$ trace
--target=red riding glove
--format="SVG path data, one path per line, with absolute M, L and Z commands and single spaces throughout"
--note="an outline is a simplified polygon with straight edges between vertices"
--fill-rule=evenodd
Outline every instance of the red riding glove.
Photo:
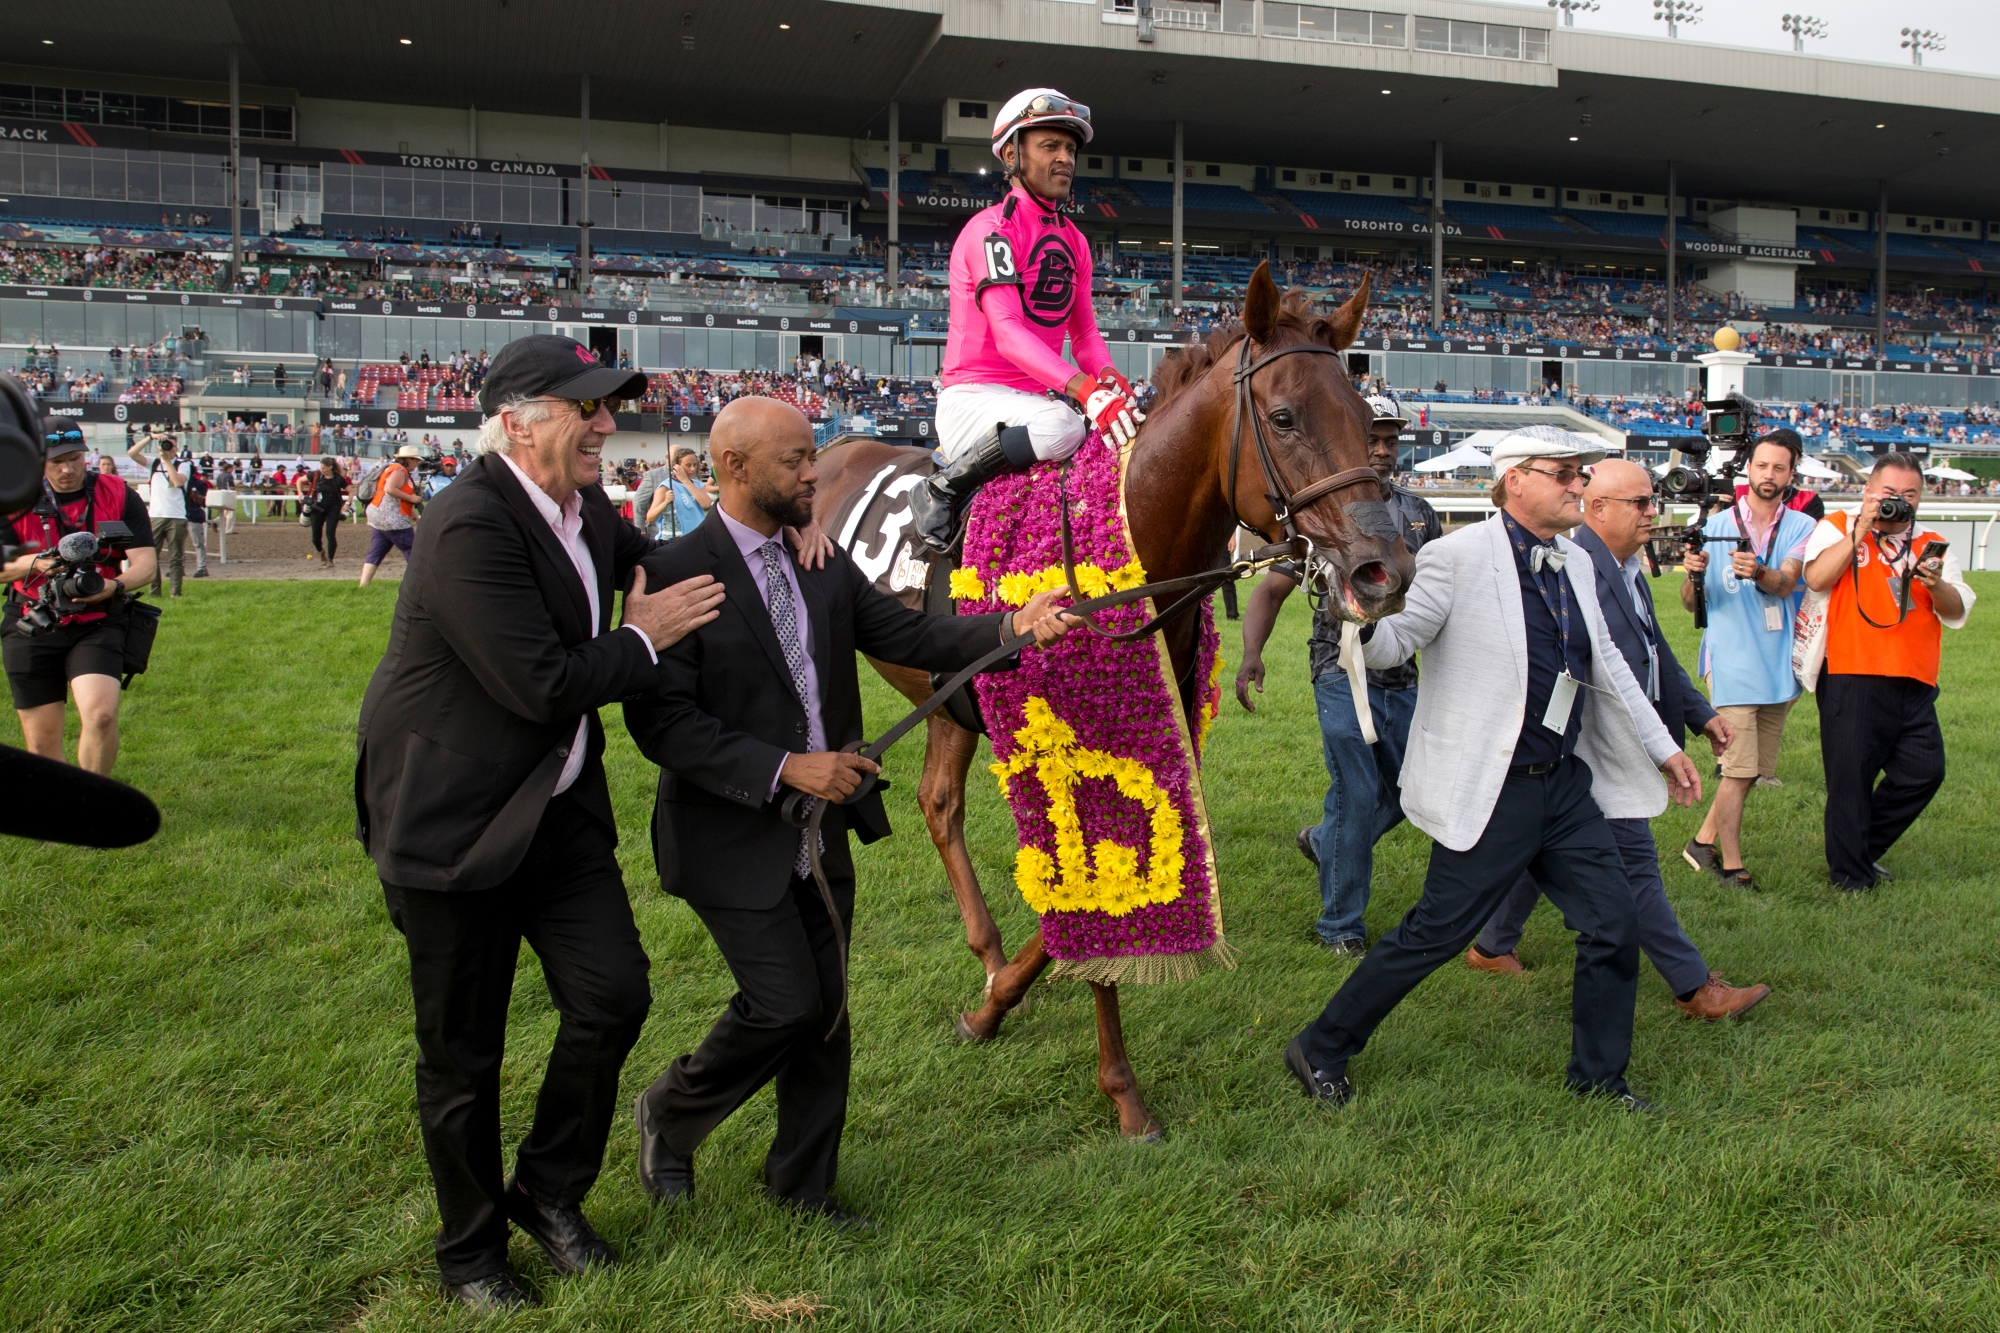
M 1128 381 L 1113 368 L 1107 367 L 1097 375 L 1099 387 L 1090 394 L 1084 405 L 1084 412 L 1105 439 L 1118 449 L 1126 448 L 1136 436 L 1139 423 L 1144 420 Z

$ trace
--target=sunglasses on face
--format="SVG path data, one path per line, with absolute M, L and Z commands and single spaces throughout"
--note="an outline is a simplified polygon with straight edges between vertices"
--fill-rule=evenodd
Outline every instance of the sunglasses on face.
M 1574 484 L 1586 474 L 1574 467 L 1565 467 L 1552 471 L 1523 464 L 1522 469 L 1556 480 L 1560 486 L 1566 488 Z
M 625 400 L 618 397 L 575 399 L 566 399 L 546 396 L 535 401 L 566 403 L 576 408 L 581 416 L 586 419 L 595 416 L 600 406 L 607 407 L 615 417 Z
M 1656 510 L 1658 506 L 1656 498 L 1650 494 L 1636 497 L 1604 497 L 1609 500 L 1631 504 L 1641 513 Z

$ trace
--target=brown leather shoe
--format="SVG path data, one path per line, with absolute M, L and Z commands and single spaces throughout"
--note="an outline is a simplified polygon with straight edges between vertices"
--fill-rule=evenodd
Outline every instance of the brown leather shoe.
M 1495 973 L 1516 975 L 1523 974 L 1526 970 L 1520 962 L 1515 952 L 1494 956 L 1483 955 L 1474 947 L 1469 947 L 1465 955 L 1465 960 L 1469 968 Z
M 1706 982 L 1687 1001 L 1675 1000 L 1676 1005 L 1688 1016 L 1711 1022 L 1743 1014 L 1766 998 L 1771 992 L 1771 987 L 1762 983 L 1749 987 L 1733 987 L 1717 974 L 1710 972 Z

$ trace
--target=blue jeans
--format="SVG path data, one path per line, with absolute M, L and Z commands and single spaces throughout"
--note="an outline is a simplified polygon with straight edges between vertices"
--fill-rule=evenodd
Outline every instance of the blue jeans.
M 1362 740 L 1348 677 L 1337 670 L 1315 678 L 1314 689 L 1329 781 L 1321 822 L 1309 835 L 1318 857 L 1322 910 L 1314 929 L 1327 943 L 1366 938 L 1364 915 L 1370 896 L 1374 843 L 1403 819 L 1398 783 L 1418 691 L 1367 687 L 1377 741 L 1372 747 Z

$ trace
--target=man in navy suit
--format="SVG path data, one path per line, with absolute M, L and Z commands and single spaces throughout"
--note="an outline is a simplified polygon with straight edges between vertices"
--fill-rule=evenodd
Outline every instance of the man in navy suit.
M 1585 523 L 1572 539 L 1591 557 L 1597 594 L 1612 639 L 1651 700 L 1668 732 L 1679 742 L 1688 728 L 1707 734 L 1718 755 L 1729 743 L 1731 729 L 1693 685 L 1659 629 L 1639 552 L 1650 536 L 1656 507 L 1648 474 L 1642 466 L 1625 460 L 1606 460 L 1595 467 L 1584 496 Z M 1641 947 L 1671 988 L 1678 1006 L 1690 1016 L 1713 1022 L 1745 1012 L 1771 993 L 1769 986 L 1734 987 L 1709 970 L 1703 955 L 1684 933 L 1665 894 L 1656 846 L 1646 819 L 1608 819 L 1633 890 Z M 1516 974 L 1524 970 L 1514 951 L 1542 888 L 1525 872 L 1465 955 L 1470 968 Z

